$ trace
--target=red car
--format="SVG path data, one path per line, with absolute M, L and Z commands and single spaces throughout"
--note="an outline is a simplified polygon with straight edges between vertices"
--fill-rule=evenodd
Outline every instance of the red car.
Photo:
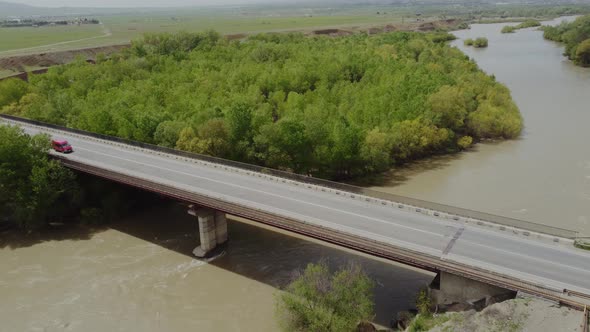
M 53 140 L 51 141 L 52 147 L 53 149 L 58 152 L 65 153 L 69 153 L 73 152 L 73 149 L 71 145 L 65 140 Z

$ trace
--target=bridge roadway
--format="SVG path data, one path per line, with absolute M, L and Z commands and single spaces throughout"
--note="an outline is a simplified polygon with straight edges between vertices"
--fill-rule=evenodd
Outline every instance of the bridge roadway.
M 411 209 L 401 209 L 395 204 L 385 205 L 330 190 L 323 191 L 314 186 L 298 185 L 274 177 L 188 159 L 67 132 L 19 123 L 27 133 L 45 132 L 56 138 L 67 139 L 74 147 L 75 153 L 60 156 L 65 165 L 90 173 L 145 188 L 249 218 L 378 255 L 432 270 L 444 270 L 516 290 L 523 290 L 557 300 L 574 301 L 573 297 L 560 293 L 564 288 L 590 295 L 590 253 L 573 247 L 533 238 L 526 238 L 464 222 L 424 214 Z M 578 297 L 576 301 L 589 302 Z

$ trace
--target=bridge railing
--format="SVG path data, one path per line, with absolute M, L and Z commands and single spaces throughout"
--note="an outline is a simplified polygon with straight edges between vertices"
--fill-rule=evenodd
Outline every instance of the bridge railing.
M 571 230 L 535 223 L 518 219 L 491 214 L 417 199 L 356 186 L 288 172 L 254 165 L 175 149 L 155 145 L 86 131 L 19 117 L 4 114 L 0 114 L 0 118 L 54 129 L 62 131 L 96 138 L 175 155 L 209 162 L 265 174 L 301 182 L 339 190 L 421 208 L 445 213 L 461 217 L 474 219 L 560 237 L 574 239 L 578 237 L 578 232 Z

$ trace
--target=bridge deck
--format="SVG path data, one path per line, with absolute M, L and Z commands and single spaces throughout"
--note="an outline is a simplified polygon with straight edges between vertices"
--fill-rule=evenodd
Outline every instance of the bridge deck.
M 66 132 L 19 123 L 29 134 L 46 132 L 57 138 L 67 139 L 75 149 L 74 154 L 60 155 L 66 165 L 88 172 L 189 200 L 195 195 L 194 201 L 270 224 L 273 218 L 281 220 L 284 227 L 333 242 L 348 245 L 344 238 L 362 239 L 364 251 L 371 252 L 371 242 L 376 248 L 389 248 L 400 253 L 400 260 L 431 269 L 443 269 L 452 272 L 463 271 L 476 279 L 493 281 L 508 288 L 550 294 L 556 299 L 573 300 L 570 296 L 560 293 L 564 288 L 590 295 L 590 253 L 560 244 L 524 237 L 422 213 L 407 208 L 401 209 L 395 204 L 384 205 L 374 200 L 368 201 L 358 195 L 302 184 L 296 185 L 291 181 L 251 172 L 156 152 Z M 576 301 L 586 302 L 577 296 Z

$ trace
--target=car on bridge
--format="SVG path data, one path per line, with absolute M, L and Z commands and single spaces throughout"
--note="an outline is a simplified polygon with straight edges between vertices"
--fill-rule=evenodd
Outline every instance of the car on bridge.
M 73 149 L 71 145 L 65 140 L 52 140 L 51 143 L 52 147 L 56 152 L 65 153 L 72 153 Z

